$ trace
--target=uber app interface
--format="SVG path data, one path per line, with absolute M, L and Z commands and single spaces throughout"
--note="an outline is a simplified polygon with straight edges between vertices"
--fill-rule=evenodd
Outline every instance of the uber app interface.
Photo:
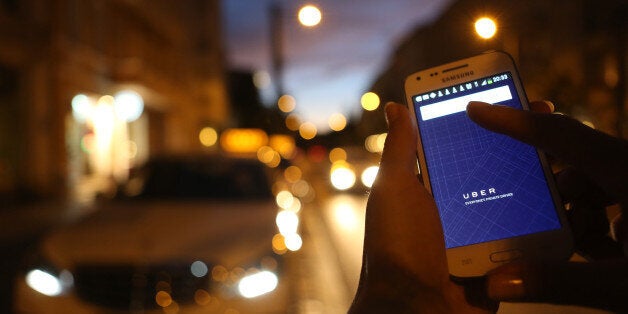
M 556 229 L 561 227 L 537 153 L 533 147 L 503 135 L 483 129 L 468 118 L 466 108 L 469 101 L 479 101 L 510 106 L 518 109 L 522 109 L 510 71 L 488 77 L 413 96 L 414 104 L 433 194 L 439 211 L 445 234 L 446 247 L 450 248 Z

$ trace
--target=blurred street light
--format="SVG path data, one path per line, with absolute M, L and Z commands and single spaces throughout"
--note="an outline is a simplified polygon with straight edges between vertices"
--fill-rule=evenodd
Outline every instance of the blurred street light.
M 330 127 L 333 131 L 340 131 L 344 130 L 347 124 L 347 120 L 345 116 L 343 114 L 339 113 L 334 113 L 329 117 L 328 122 L 328 123 Z
M 214 128 L 210 127 L 204 127 L 199 133 L 199 139 L 202 145 L 206 147 L 210 147 L 216 144 L 218 139 L 218 134 L 216 130 Z
M 320 10 L 316 6 L 312 5 L 305 5 L 299 10 L 298 15 L 298 19 L 300 23 L 304 26 L 309 27 L 313 27 L 319 24 L 322 18 L 322 14 Z
M 361 104 L 364 109 L 368 111 L 372 111 L 378 108 L 380 104 L 380 100 L 378 95 L 376 93 L 372 92 L 366 92 L 361 98 Z
M 282 95 L 278 100 L 278 104 L 277 102 L 278 107 L 282 112 L 287 113 L 291 112 L 295 109 L 296 105 L 296 101 L 294 97 L 286 94 L 287 95 Z
M 474 23 L 476 33 L 482 38 L 485 39 L 489 39 L 493 37 L 496 33 L 497 31 L 497 26 L 495 21 L 490 18 L 486 17 L 479 18 L 481 19 L 476 20 L 475 25 Z
M 304 139 L 309 140 L 313 139 L 316 135 L 317 133 L 317 129 L 315 125 L 310 122 L 306 122 L 300 125 L 299 132 L 300 136 Z

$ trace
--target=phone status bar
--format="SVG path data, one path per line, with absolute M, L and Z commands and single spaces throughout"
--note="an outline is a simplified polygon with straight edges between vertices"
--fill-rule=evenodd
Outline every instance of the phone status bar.
M 437 100 L 438 98 L 445 97 L 455 94 L 460 93 L 468 93 L 476 89 L 484 89 L 496 83 L 510 79 L 511 75 L 509 72 L 506 72 L 482 78 L 464 83 L 451 86 L 423 94 L 415 96 L 414 98 L 415 102 L 419 103 L 424 101 Z

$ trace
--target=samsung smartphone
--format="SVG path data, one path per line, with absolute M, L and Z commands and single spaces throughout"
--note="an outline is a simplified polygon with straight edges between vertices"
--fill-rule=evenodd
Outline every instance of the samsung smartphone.
M 418 151 L 419 166 L 424 183 L 435 199 L 443 226 L 449 270 L 452 276 L 465 277 L 480 276 L 503 263 L 519 259 L 539 261 L 568 259 L 572 252 L 572 241 L 551 171 L 543 153 L 531 146 L 506 136 L 486 130 L 470 120 L 466 113 L 466 106 L 471 101 L 480 101 L 527 110 L 529 105 L 512 58 L 504 52 L 491 52 L 415 73 L 406 78 L 405 89 L 408 104 L 416 120 L 419 132 Z

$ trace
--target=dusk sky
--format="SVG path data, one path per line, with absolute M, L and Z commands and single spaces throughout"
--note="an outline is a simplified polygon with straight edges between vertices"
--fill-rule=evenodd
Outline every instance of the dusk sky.
M 432 21 L 452 1 L 426 0 L 318 0 L 313 2 L 289 0 L 274 0 L 282 5 L 284 38 L 284 91 L 295 97 L 297 104 L 295 112 L 305 121 L 312 122 L 318 126 L 320 132 L 328 132 L 327 118 L 334 113 L 342 113 L 348 116 L 356 116 L 361 111 L 360 96 L 366 92 L 377 76 L 385 67 L 394 48 L 407 32 L 419 25 Z M 269 7 L 273 0 L 222 0 L 222 9 L 227 58 L 230 68 L 271 72 L 270 32 Z M 297 11 L 302 5 L 311 3 L 319 7 L 323 15 L 321 23 L 312 29 L 301 26 L 297 19 Z M 272 105 L 275 98 L 273 87 L 262 90 L 264 104 Z

